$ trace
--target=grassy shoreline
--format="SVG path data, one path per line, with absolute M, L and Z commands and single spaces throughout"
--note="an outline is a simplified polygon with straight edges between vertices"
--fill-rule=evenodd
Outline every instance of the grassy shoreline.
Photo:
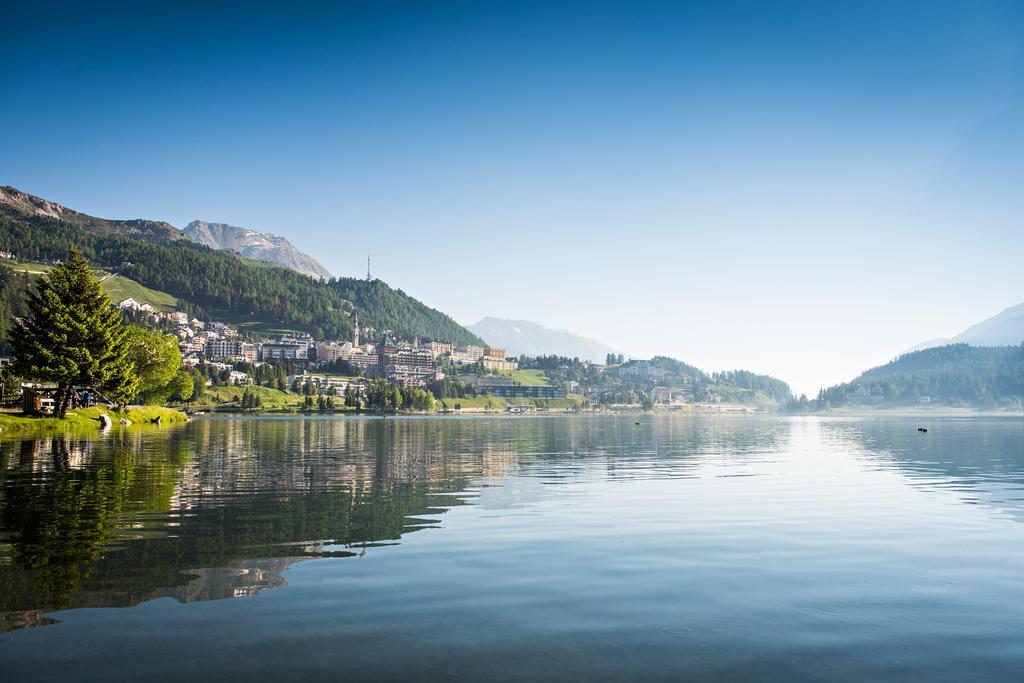
M 70 410 L 65 418 L 27 416 L 9 413 L 0 413 L 0 434 L 31 435 L 44 435 L 68 432 L 100 431 L 99 415 L 106 414 L 111 418 L 114 428 L 125 428 L 119 421 L 126 418 L 132 426 L 152 424 L 159 417 L 162 424 L 185 423 L 189 418 L 185 413 L 176 409 L 156 406 L 138 406 L 129 408 L 123 412 L 101 407 Z

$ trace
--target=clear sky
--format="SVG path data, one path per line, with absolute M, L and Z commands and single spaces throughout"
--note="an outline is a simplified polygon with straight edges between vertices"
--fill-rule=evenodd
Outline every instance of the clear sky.
M 165 219 L 180 227 L 197 217 L 280 233 L 339 275 L 361 275 L 371 252 L 377 276 L 468 324 L 486 315 L 525 319 L 594 336 L 635 356 L 671 355 L 709 370 L 741 367 L 776 374 L 802 392 L 845 380 L 921 341 L 951 334 L 1024 298 L 1024 2 L 660 3 L 459 2 L 242 3 L 233 8 L 212 3 L 11 3 L 3 8 L 0 181 L 98 216 Z

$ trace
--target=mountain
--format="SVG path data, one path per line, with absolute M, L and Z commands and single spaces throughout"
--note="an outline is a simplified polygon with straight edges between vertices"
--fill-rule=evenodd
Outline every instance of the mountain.
M 914 351 L 946 345 L 964 343 L 976 346 L 1011 346 L 1021 344 L 1024 340 L 1024 303 L 1008 308 L 994 316 L 969 327 L 959 334 L 951 338 L 941 338 L 927 341 L 908 350 Z
M 833 406 L 846 404 L 915 405 L 923 402 L 953 406 L 966 405 L 985 407 L 1019 407 L 1024 399 L 1024 345 L 989 347 L 974 346 L 962 343 L 907 353 L 884 365 L 866 371 L 851 382 L 823 390 L 820 398 Z
M 604 363 L 607 354 L 619 352 L 604 343 L 563 330 L 554 330 L 530 321 L 502 319 L 487 317 L 467 328 L 472 332 L 481 337 L 489 344 L 504 348 L 510 356 L 527 355 L 531 356 L 552 355 Z
M 329 271 L 312 257 L 300 251 L 285 238 L 274 234 L 258 232 L 254 230 L 221 223 L 210 223 L 200 220 L 195 220 L 187 225 L 182 231 L 185 237 L 213 249 L 234 251 L 245 257 L 276 264 L 316 278 L 328 279 L 332 277 Z
M 19 260 L 35 262 L 66 258 L 69 247 L 77 247 L 94 265 L 133 280 L 143 286 L 173 296 L 183 309 L 235 324 L 243 330 L 266 333 L 277 330 L 307 331 L 318 339 L 349 339 L 353 328 L 352 314 L 357 312 L 362 326 L 392 331 L 401 337 L 446 340 L 461 345 L 482 343 L 481 339 L 441 312 L 378 280 L 339 278 L 325 282 L 279 266 L 245 258 L 233 252 L 214 250 L 185 238 L 181 231 L 164 222 L 143 220 L 121 221 L 92 217 L 6 186 L 0 189 L 0 250 L 13 253 Z
M 1 186 L 0 191 L 0 213 L 15 218 L 52 219 L 79 226 L 95 234 L 127 236 L 162 244 L 171 244 L 184 238 L 183 233 L 168 222 L 141 219 L 129 220 L 113 220 L 94 217 L 75 211 L 64 206 L 26 193 L 9 186 Z

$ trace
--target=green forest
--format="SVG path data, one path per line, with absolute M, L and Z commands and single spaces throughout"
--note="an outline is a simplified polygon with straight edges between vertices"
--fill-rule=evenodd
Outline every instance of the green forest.
M 389 329 L 402 336 L 450 341 L 459 345 L 482 343 L 480 339 L 440 312 L 379 281 L 369 282 L 346 278 L 322 282 L 287 269 L 245 259 L 233 253 L 215 250 L 184 240 L 168 241 L 165 236 L 147 242 L 148 231 L 132 231 L 133 236 L 116 235 L 106 223 L 99 229 L 46 216 L 18 214 L 7 206 L 8 215 L 0 215 L 0 249 L 14 253 L 22 261 L 42 261 L 65 258 L 73 245 L 94 264 L 123 275 L 147 287 L 167 293 L 191 306 L 191 310 L 234 321 L 255 320 L 270 326 L 306 331 L 318 338 L 350 338 L 352 331 L 351 313 L 357 309 L 361 323 L 380 330 Z
M 617 365 L 609 365 L 605 368 L 571 358 L 555 356 L 542 356 L 534 358 L 524 356 L 520 358 L 520 368 L 542 370 L 550 383 L 557 385 L 571 381 L 578 382 L 582 388 L 597 396 L 597 403 L 638 403 L 656 387 L 672 388 L 681 391 L 691 402 L 720 401 L 770 406 L 785 404 L 792 399 L 791 389 L 786 382 L 773 377 L 742 370 L 708 373 L 694 366 L 667 356 L 657 356 L 647 361 L 630 361 Z M 641 363 L 657 374 L 636 374 L 631 371 Z
M 1024 345 L 1001 347 L 978 347 L 965 344 L 957 344 L 904 354 L 888 364 L 868 370 L 851 382 L 824 389 L 819 393 L 818 402 L 822 407 L 837 406 L 855 403 L 876 403 L 898 405 L 911 405 L 925 401 L 946 405 L 995 406 L 1019 405 L 1024 399 Z

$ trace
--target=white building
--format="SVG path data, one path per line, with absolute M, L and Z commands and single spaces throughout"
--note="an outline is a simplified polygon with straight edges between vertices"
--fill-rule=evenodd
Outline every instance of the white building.
M 211 339 L 205 343 L 204 353 L 207 358 L 239 358 L 243 356 L 243 344 L 240 340 L 222 339 Z
M 117 308 L 121 310 L 129 310 L 145 312 L 153 312 L 154 308 L 150 304 L 142 303 L 130 297 L 123 300 L 117 304 Z

